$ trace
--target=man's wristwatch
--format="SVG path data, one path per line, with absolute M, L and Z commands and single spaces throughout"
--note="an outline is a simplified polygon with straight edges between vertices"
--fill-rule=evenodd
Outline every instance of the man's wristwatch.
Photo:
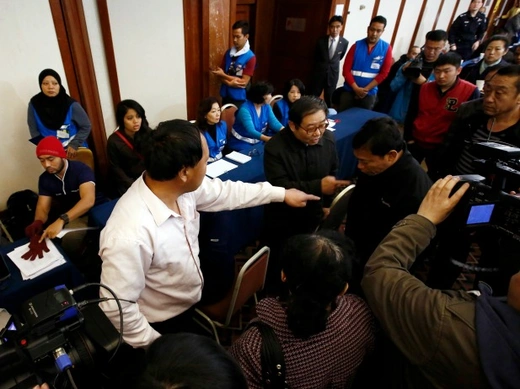
M 69 222 L 69 217 L 66 213 L 59 215 L 59 219 L 63 220 L 64 221 L 64 225 L 68 224 Z

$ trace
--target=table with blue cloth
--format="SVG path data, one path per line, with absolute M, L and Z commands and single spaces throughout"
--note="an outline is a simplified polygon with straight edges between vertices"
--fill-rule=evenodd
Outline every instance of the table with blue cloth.
M 8 245 L 0 247 L 0 251 L 4 258 L 7 266 L 10 272 L 10 277 L 0 283 L 0 307 L 5 308 L 11 313 L 16 313 L 22 303 L 36 295 L 59 285 L 65 284 L 69 288 L 81 285 L 84 281 L 83 277 L 77 268 L 70 262 L 60 246 L 57 243 L 56 246 L 67 262 L 40 275 L 33 279 L 23 280 L 20 272 L 16 265 L 11 261 L 7 254 L 18 247 L 28 243 L 29 239 L 22 239 Z
M 339 167 L 337 175 L 337 179 L 348 179 L 353 177 L 356 169 L 357 161 L 353 153 L 352 141 L 355 135 L 368 120 L 380 117 L 386 117 L 386 114 L 381 113 L 360 108 L 352 108 L 329 117 L 329 119 L 336 121 L 334 134 L 336 141 L 336 146 L 339 162 Z

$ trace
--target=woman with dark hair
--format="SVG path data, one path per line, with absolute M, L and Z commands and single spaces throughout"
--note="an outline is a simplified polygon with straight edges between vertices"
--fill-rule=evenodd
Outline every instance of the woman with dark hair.
M 217 98 L 213 97 L 209 97 L 202 100 L 199 104 L 196 123 L 198 127 L 203 133 L 208 145 L 209 151 L 209 157 L 208 162 L 212 162 L 221 159 L 223 156 L 222 152 L 227 142 L 227 123 L 220 120 L 221 114 L 221 107 Z
M 274 133 L 278 132 L 284 127 L 274 115 L 269 102 L 272 96 L 273 88 L 271 84 L 264 82 L 259 82 L 252 85 L 247 94 L 247 100 L 240 108 L 237 113 L 236 119 L 232 131 L 232 135 L 229 140 L 229 149 L 239 151 L 246 149 L 248 145 L 253 145 L 262 141 L 267 142 Z
M 374 345 L 374 323 L 372 315 L 366 303 L 359 297 L 345 294 L 351 274 L 353 251 L 350 241 L 343 243 L 342 248 L 330 238 L 316 234 L 295 235 L 288 240 L 281 254 L 282 266 L 281 280 L 288 286 L 289 296 L 286 302 L 271 298 L 264 298 L 257 306 L 258 320 L 270 326 L 274 331 L 283 350 L 286 369 L 286 382 L 290 388 L 347 388 L 351 386 L 357 370 Z M 261 353 L 262 339 L 258 328 L 252 327 L 245 332 L 231 348 L 232 355 L 239 361 L 248 381 L 249 388 L 262 388 Z M 338 234 L 336 239 L 346 239 Z
M 127 99 L 120 102 L 116 108 L 116 122 L 118 127 L 109 137 L 107 143 L 107 149 L 110 166 L 110 183 L 112 187 L 113 196 L 122 196 L 131 185 L 142 173 L 145 169 L 143 157 L 140 152 L 143 140 L 146 134 L 151 131 L 147 121 L 144 108 L 139 103 L 134 100 Z
M 50 136 L 57 137 L 67 151 L 67 158 L 74 158 L 79 146 L 87 147 L 86 139 L 88 138 L 91 128 L 91 123 L 86 113 L 79 103 L 70 97 L 67 93 L 61 82 L 61 78 L 57 72 L 51 69 L 44 69 L 39 75 L 38 79 L 41 92 L 32 97 L 29 103 L 27 120 L 30 133 L 33 142 L 37 144 L 40 138 Z
M 292 79 L 285 83 L 283 94 L 283 99 L 276 102 L 273 108 L 273 112 L 276 117 L 285 128 L 288 124 L 289 112 L 290 108 L 295 101 L 301 98 L 301 97 L 305 92 L 305 87 L 302 81 L 298 79 Z
M 208 388 L 219 389 L 247 389 L 247 384 L 241 369 L 224 348 L 211 339 L 207 337 L 189 333 L 165 334 L 153 342 L 147 351 L 145 371 L 137 381 L 134 389 L 156 389 L 179 388 L 202 389 Z

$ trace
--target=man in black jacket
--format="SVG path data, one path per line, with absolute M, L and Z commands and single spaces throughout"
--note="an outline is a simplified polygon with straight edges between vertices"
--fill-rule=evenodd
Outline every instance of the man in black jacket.
M 317 43 L 315 50 L 315 60 L 314 69 L 311 77 L 309 89 L 309 94 L 317 96 L 320 96 L 323 90 L 325 102 L 331 108 L 331 97 L 337 85 L 339 77 L 339 66 L 340 62 L 346 54 L 349 42 L 344 38 L 339 35 L 343 27 L 343 18 L 339 15 L 335 15 L 329 21 L 329 35 L 320 38 Z
M 280 269 L 276 262 L 278 252 L 284 240 L 294 235 L 314 232 L 323 218 L 324 212 L 323 196 L 330 196 L 334 194 L 338 187 L 349 185 L 348 181 L 336 179 L 338 160 L 334 136 L 327 128 L 327 107 L 323 100 L 310 96 L 304 96 L 293 104 L 289 112 L 289 121 L 288 126 L 272 137 L 265 147 L 264 168 L 267 181 L 274 185 L 286 188 L 297 188 L 321 197 L 321 201 L 309 201 L 305 207 L 295 211 L 286 206 L 268 205 L 265 210 L 265 224 L 264 237 L 267 245 L 271 248 L 270 273 L 274 282 L 280 279 Z

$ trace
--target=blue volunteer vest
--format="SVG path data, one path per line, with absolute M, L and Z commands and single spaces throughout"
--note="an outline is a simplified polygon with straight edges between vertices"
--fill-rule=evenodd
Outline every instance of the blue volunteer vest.
M 378 41 L 370 54 L 368 52 L 368 46 L 365 38 L 356 42 L 356 50 L 352 67 L 351 72 L 357 85 L 362 88 L 369 84 L 379 73 L 383 64 L 387 52 L 389 47 L 388 43 L 382 40 Z M 377 86 L 369 91 L 367 95 L 376 95 L 378 90 Z M 344 88 L 349 91 L 354 90 L 345 81 Z
M 225 55 L 225 73 L 231 75 L 241 76 L 244 68 L 247 63 L 254 55 L 254 54 L 251 50 L 235 58 L 234 65 L 232 69 L 231 66 L 232 58 L 230 54 L 230 50 L 228 50 Z M 220 90 L 221 97 L 228 97 L 234 100 L 246 100 L 246 88 L 238 88 L 230 87 L 222 83 Z
M 227 126 L 226 122 L 220 122 L 216 124 L 216 142 L 207 131 L 203 132 L 205 137 L 208 145 L 209 151 L 210 162 L 215 161 L 222 158 L 222 152 L 227 142 Z
M 68 147 L 69 143 L 74 139 L 77 134 L 77 128 L 75 124 L 72 120 L 72 104 L 68 111 L 62 127 L 61 131 L 68 133 L 68 137 L 62 137 L 58 131 L 58 130 L 49 129 L 43 124 L 36 111 L 33 106 L 34 115 L 38 129 L 42 137 L 52 136 L 58 138 L 62 144 L 64 148 Z M 79 146 L 88 147 L 87 143 L 84 142 Z
M 280 111 L 282 116 L 280 119 L 280 123 L 285 127 L 287 127 L 288 123 L 288 119 L 290 107 L 285 99 L 282 99 L 275 103 L 277 104 L 276 105 Z

